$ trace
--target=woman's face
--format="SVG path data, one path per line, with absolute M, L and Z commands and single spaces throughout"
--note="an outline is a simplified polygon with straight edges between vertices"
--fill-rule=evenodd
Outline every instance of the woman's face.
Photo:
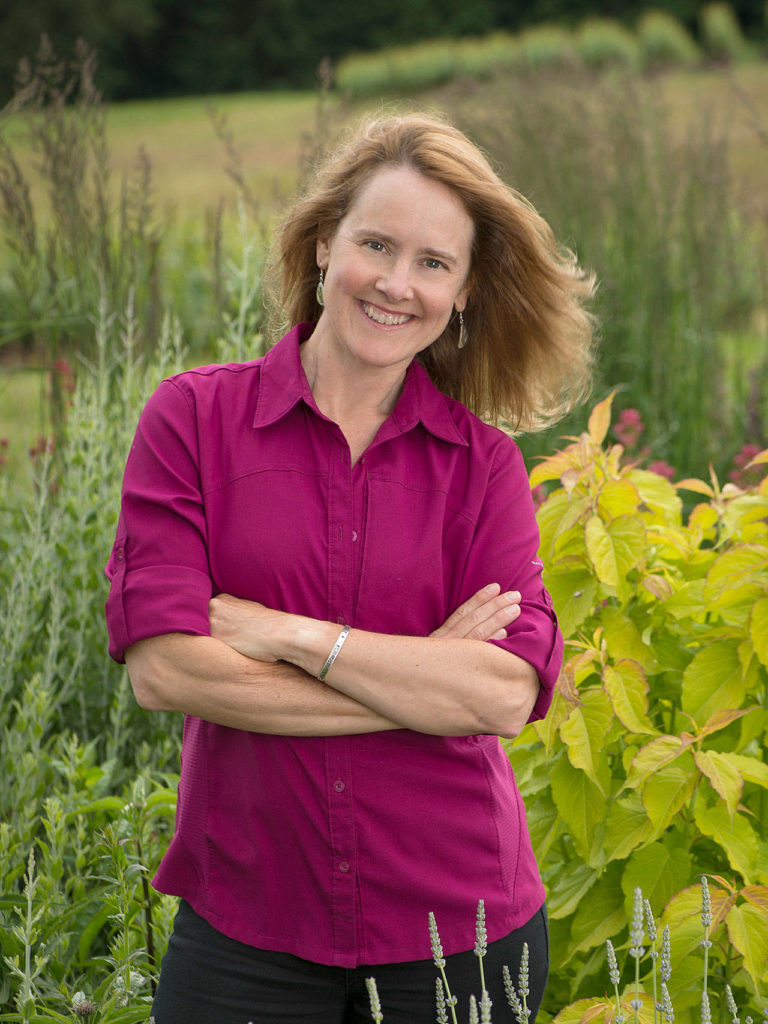
M 380 367 L 406 366 L 441 334 L 455 310 L 462 311 L 466 306 L 474 226 L 471 218 L 458 196 L 452 190 L 407 166 L 381 167 L 366 181 L 332 236 L 317 241 L 317 264 L 325 270 L 324 308 L 313 337 L 330 345 L 346 363 Z

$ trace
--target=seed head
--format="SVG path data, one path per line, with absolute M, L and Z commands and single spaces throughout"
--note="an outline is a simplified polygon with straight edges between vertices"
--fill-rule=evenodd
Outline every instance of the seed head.
M 82 1020 L 86 1020 L 96 1012 L 97 1008 L 96 1004 L 87 998 L 83 992 L 77 991 L 72 1000 L 72 1010 L 75 1015 Z
M 669 982 L 671 975 L 671 949 L 670 928 L 667 924 L 662 931 L 662 944 L 660 962 L 660 974 L 662 982 Z
M 637 886 L 634 891 L 633 914 L 630 932 L 631 945 L 629 951 L 630 955 L 638 960 L 644 955 L 644 950 L 642 945 L 644 936 L 643 919 L 643 903 L 642 890 Z
M 372 976 L 371 978 L 366 979 L 366 985 L 369 997 L 371 1013 L 374 1023 L 379 1024 L 383 1021 L 383 1015 L 375 980 Z
M 712 1024 L 710 1006 L 708 993 L 705 989 L 702 994 L 701 1005 L 701 1024 Z
M 436 1002 L 437 1012 L 436 1016 L 437 1024 L 449 1024 L 448 1020 L 446 1003 L 442 980 L 441 978 L 436 978 Z
M 469 1024 L 479 1024 L 479 1015 L 477 1001 L 475 995 L 470 995 L 469 1010 Z
M 477 957 L 485 957 L 487 950 L 487 936 L 485 916 L 484 900 L 478 902 L 476 922 L 476 940 L 474 952 Z
M 726 996 L 726 1002 L 728 1009 L 732 1016 L 733 1024 L 740 1024 L 738 1009 L 730 985 L 726 984 L 725 988 Z
M 669 993 L 666 982 L 662 981 L 661 987 L 662 995 L 662 1011 L 666 1024 L 674 1024 L 675 1017 Z
M 711 902 L 707 879 L 706 875 L 702 875 L 701 879 L 702 899 L 702 924 L 705 929 L 708 929 L 712 923 Z
M 429 912 L 429 929 L 433 959 L 436 967 L 441 968 L 445 968 L 445 961 L 434 914 L 433 912 Z
M 481 1024 L 491 1024 L 491 1014 L 492 1002 L 487 990 L 483 990 L 480 1002 L 480 1020 Z
M 527 943 L 523 943 L 521 957 L 519 977 L 519 991 L 521 996 L 525 998 L 529 995 L 529 948 Z
M 609 977 L 612 985 L 616 986 L 619 984 L 620 976 L 615 951 L 611 939 L 606 939 L 606 948 L 609 970 Z

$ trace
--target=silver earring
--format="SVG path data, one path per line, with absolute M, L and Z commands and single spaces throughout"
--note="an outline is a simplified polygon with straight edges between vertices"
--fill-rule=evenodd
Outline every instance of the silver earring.
M 316 299 L 317 303 L 320 307 L 324 307 L 324 269 L 321 268 L 319 274 L 319 278 L 316 290 Z
M 468 332 L 465 327 L 463 315 L 463 311 L 459 311 L 458 315 L 460 328 L 458 341 L 457 345 L 458 349 L 463 349 L 466 345 L 469 339 Z

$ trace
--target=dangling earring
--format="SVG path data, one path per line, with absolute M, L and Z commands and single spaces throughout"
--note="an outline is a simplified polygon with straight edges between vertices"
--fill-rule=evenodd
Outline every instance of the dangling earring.
M 324 269 L 321 268 L 319 274 L 319 278 L 316 290 L 316 299 L 317 303 L 320 307 L 324 307 Z
M 463 349 L 466 345 L 469 339 L 468 332 L 465 327 L 463 315 L 463 311 L 459 311 L 458 313 L 460 329 L 459 332 L 458 344 L 457 345 L 458 349 Z

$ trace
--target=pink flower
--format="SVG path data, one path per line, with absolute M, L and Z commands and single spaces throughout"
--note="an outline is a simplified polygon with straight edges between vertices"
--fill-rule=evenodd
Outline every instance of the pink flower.
M 635 409 L 626 409 L 620 414 L 618 422 L 613 426 L 613 430 L 620 443 L 627 449 L 631 449 L 636 445 L 638 440 L 645 428 L 639 411 Z
M 757 445 L 748 442 L 733 458 L 734 469 L 729 472 L 728 479 L 742 489 L 747 489 L 761 481 L 765 468 L 760 465 L 748 468 L 751 461 L 762 449 Z
M 534 506 L 536 510 L 543 504 L 547 497 L 547 493 L 545 487 L 540 484 L 532 489 L 532 495 Z
M 661 476 L 671 481 L 675 478 L 677 472 L 676 469 L 663 460 L 656 460 L 651 463 L 647 467 L 649 471 Z

